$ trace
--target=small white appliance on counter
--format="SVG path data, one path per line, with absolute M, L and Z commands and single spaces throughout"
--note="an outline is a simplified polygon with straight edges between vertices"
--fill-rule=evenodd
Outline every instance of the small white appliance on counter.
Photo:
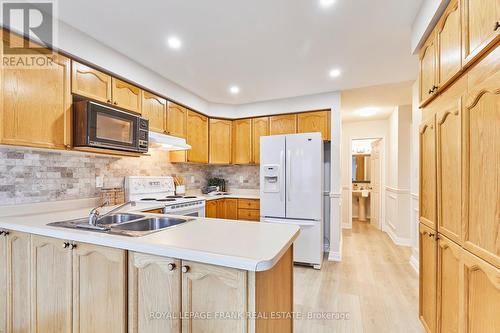
M 283 135 L 260 137 L 260 182 L 261 222 L 292 224 L 298 225 L 302 231 L 294 243 L 294 262 L 309 264 L 317 269 L 321 268 L 323 256 L 323 189 L 324 185 L 323 174 L 323 142 L 320 133 L 306 133 L 302 134 Z
M 194 196 L 185 196 L 175 195 L 175 186 L 173 178 L 168 176 L 157 177 L 151 176 L 127 176 L 125 179 L 125 195 L 126 201 L 136 201 L 139 206 L 141 202 L 145 204 L 150 203 L 157 203 L 163 206 L 163 212 L 167 214 L 200 217 L 205 217 L 205 199 Z

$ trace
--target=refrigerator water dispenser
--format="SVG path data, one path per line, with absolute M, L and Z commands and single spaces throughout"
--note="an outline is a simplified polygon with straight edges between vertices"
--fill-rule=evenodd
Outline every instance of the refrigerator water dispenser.
M 279 185 L 280 181 L 279 176 L 279 172 L 280 166 L 276 164 L 276 165 L 269 164 L 263 166 L 264 178 L 264 182 L 263 191 L 266 192 L 278 192 L 280 191 L 280 187 Z

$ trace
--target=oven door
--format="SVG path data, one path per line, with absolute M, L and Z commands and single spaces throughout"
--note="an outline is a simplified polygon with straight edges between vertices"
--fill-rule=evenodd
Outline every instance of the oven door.
M 176 208 L 172 208 L 168 206 L 164 208 L 164 214 L 179 215 L 183 216 L 196 217 L 205 217 L 205 206 L 189 207 Z
M 139 151 L 138 137 L 139 129 L 139 117 L 125 112 L 92 102 L 89 102 L 88 111 L 88 142 L 90 146 L 117 149 L 131 151 Z

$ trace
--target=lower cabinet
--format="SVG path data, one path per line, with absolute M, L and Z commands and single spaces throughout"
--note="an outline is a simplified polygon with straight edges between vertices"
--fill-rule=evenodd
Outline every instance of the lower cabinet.
M 208 218 L 217 218 L 217 201 L 219 200 L 207 200 L 206 203 L 205 212 L 205 216 Z
M 460 268 L 461 247 L 452 241 L 440 234 L 438 242 L 438 304 L 438 310 L 437 320 L 439 329 L 438 331 L 443 333 L 448 332 L 459 332 L 460 320 L 460 283 L 461 279 Z
M 420 282 L 419 317 L 424 327 L 428 333 L 432 333 L 436 332 L 437 286 L 437 251 L 436 232 L 422 223 L 420 223 L 419 235 L 420 249 L 420 259 L 419 264 L 420 272 L 419 276 Z
M 242 199 L 226 198 L 224 199 L 209 200 L 206 202 L 205 213 L 206 218 L 215 218 L 235 220 L 260 221 L 260 199 Z

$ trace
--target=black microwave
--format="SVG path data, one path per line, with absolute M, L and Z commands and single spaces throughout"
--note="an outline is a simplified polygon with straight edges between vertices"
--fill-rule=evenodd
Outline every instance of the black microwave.
M 149 125 L 148 120 L 134 114 L 88 100 L 78 101 L 73 104 L 73 145 L 76 147 L 84 147 L 103 148 L 134 152 L 145 153 L 148 151 L 149 134 Z

